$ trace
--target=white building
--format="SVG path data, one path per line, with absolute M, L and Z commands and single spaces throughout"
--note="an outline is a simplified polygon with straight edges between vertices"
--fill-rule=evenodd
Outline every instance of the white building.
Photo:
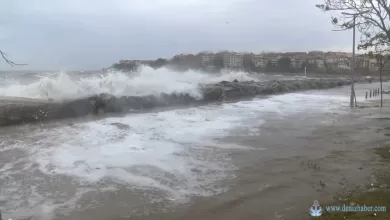
M 302 59 L 291 58 L 291 66 L 294 68 L 301 68 L 304 63 L 304 60 Z
M 259 67 L 263 68 L 267 65 L 268 61 L 268 57 L 267 59 L 264 55 L 255 55 L 252 57 L 252 61 L 255 67 Z
M 214 57 L 214 55 L 212 54 L 205 54 L 207 55 L 202 55 L 201 58 L 201 63 L 203 66 L 207 66 L 208 65 L 213 61 Z
M 244 56 L 243 54 L 233 53 L 229 53 L 224 55 L 223 56 L 223 64 L 225 68 L 243 68 L 243 60 Z
M 345 59 L 344 60 L 338 61 L 337 64 L 337 68 L 341 69 L 346 70 L 350 69 L 350 64 L 349 60 Z
M 256 67 L 261 67 L 263 68 L 267 66 L 268 64 L 269 63 L 274 66 L 277 66 L 279 61 L 281 57 L 280 55 L 274 54 L 259 54 L 261 55 L 256 55 L 252 57 L 252 61 Z
M 320 59 L 317 59 L 316 62 L 316 66 L 319 68 L 324 68 L 325 64 L 324 60 Z

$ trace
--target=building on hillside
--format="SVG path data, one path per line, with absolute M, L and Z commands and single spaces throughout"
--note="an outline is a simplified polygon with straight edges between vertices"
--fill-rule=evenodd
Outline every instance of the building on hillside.
M 204 54 L 206 55 L 202 55 L 201 58 L 201 62 L 202 66 L 206 66 L 211 64 L 214 59 L 214 55 L 212 54 Z
M 272 56 L 268 56 L 268 60 L 269 58 L 268 63 L 269 63 L 273 66 L 277 66 L 279 64 L 279 60 L 283 57 L 279 55 L 270 55 Z
M 287 52 L 282 54 L 284 55 L 282 56 L 291 57 L 306 57 L 307 55 L 307 53 L 305 52 Z
M 326 52 L 325 55 L 325 57 L 352 57 L 352 53 L 342 52 Z
M 302 68 L 303 64 L 305 63 L 305 59 L 295 58 L 291 58 L 291 66 L 294 68 Z
M 374 71 L 378 71 L 379 70 L 379 66 L 378 63 L 374 62 L 376 63 L 370 63 L 370 65 L 369 70 Z M 385 70 L 389 71 L 390 69 L 390 67 L 386 67 L 385 65 L 384 71 Z
M 316 64 L 316 59 L 315 58 L 311 58 L 311 57 L 307 59 L 307 63 L 314 65 Z
M 259 65 L 260 63 L 262 67 L 266 67 L 269 63 L 270 64 L 273 66 L 277 66 L 279 61 L 282 56 L 280 54 L 274 53 L 268 53 L 266 54 L 256 55 L 255 57 L 254 64 L 256 61 Z
M 239 69 L 243 68 L 243 60 L 244 56 L 243 54 L 235 53 L 228 53 L 223 55 L 223 64 L 225 68 L 230 68 Z
M 255 67 L 259 67 L 263 68 L 267 65 L 268 61 L 268 59 L 262 54 L 258 55 L 254 55 L 252 58 L 252 61 Z
M 363 57 L 356 57 L 356 67 L 360 68 L 369 69 L 370 67 L 370 59 Z
M 325 63 L 323 59 L 316 59 L 316 63 L 315 63 L 317 67 L 323 69 L 325 67 Z
M 337 62 L 337 68 L 340 69 L 345 70 L 349 70 L 350 68 L 350 63 L 349 59 L 343 59 L 345 60 L 341 60 Z
M 295 53 L 294 55 L 290 56 L 291 62 L 291 66 L 294 68 L 302 68 L 305 62 L 307 61 L 308 57 L 307 53 Z
M 344 61 L 344 60 L 348 60 L 351 59 L 347 56 L 335 56 L 327 55 L 325 58 L 325 63 L 332 64 L 332 65 L 335 64 L 339 64 L 337 63 Z

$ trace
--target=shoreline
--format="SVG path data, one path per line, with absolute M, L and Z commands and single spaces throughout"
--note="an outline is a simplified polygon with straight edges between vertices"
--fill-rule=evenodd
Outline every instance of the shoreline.
M 386 134 L 387 120 L 376 119 L 390 115 L 390 108 L 384 112 L 376 108 L 354 109 L 350 114 L 343 115 L 332 112 L 322 115 L 310 115 L 302 121 L 294 120 L 299 115 L 292 115 L 286 119 L 273 119 L 258 127 L 262 130 L 262 135 L 248 136 L 246 131 L 234 131 L 231 135 L 220 140 L 224 143 L 234 143 L 251 147 L 258 149 L 245 152 L 238 150 L 221 150 L 232 157 L 232 162 L 239 167 L 236 173 L 236 178 L 224 180 L 220 184 L 225 185 L 229 188 L 228 192 L 209 197 L 195 197 L 187 204 L 168 208 L 163 212 L 153 205 L 145 215 L 128 216 L 128 210 L 119 208 L 109 203 L 99 208 L 87 210 L 80 212 L 74 212 L 69 216 L 62 216 L 55 219 L 59 220 L 76 219 L 83 217 L 87 219 L 107 219 L 124 220 L 129 218 L 139 220 L 234 220 L 238 219 L 249 220 L 254 219 L 301 220 L 312 219 L 308 211 L 314 200 L 319 200 L 322 206 L 337 202 L 334 197 L 346 192 L 348 193 L 360 187 L 369 185 L 375 181 L 373 174 L 384 165 L 374 152 L 377 146 L 390 144 Z M 312 124 L 321 120 L 334 120 L 336 124 L 319 126 Z M 120 193 L 119 199 L 131 199 L 129 192 L 125 190 Z M 102 197 L 117 198 L 118 194 L 108 193 Z M 324 215 L 321 219 L 327 220 L 331 219 Z M 382 133 L 377 130 L 382 129 Z
M 162 94 L 158 97 L 150 95 L 148 96 L 128 96 L 118 97 L 108 94 L 101 94 L 75 100 L 59 102 L 48 100 L 40 100 L 20 98 L 5 97 L 0 100 L 0 127 L 5 126 L 32 123 L 41 123 L 58 119 L 74 118 L 91 115 L 100 115 L 110 113 L 124 113 L 139 112 L 145 110 L 161 107 L 178 106 L 185 106 L 218 102 L 237 99 L 254 97 L 260 95 L 269 95 L 317 89 L 327 89 L 344 86 L 350 84 L 350 80 L 346 79 L 307 79 L 303 80 L 277 80 L 257 82 L 253 81 L 247 81 L 239 82 L 235 80 L 234 82 L 223 81 L 217 84 L 201 85 L 199 88 L 203 98 L 197 99 L 187 94 Z
M 385 133 L 390 133 L 390 128 L 387 124 L 387 118 L 390 114 L 390 107 L 384 111 L 375 107 L 377 101 L 373 101 L 371 107 L 363 110 L 359 109 L 346 117 L 335 117 L 339 120 L 338 125 L 321 127 L 313 130 L 311 136 L 304 136 L 305 132 L 290 130 L 294 135 L 282 135 L 284 139 L 277 142 L 273 139 L 268 141 L 266 137 L 256 137 L 250 138 L 238 135 L 228 137 L 225 141 L 229 143 L 234 142 L 253 143 L 249 146 L 260 147 L 267 146 L 269 150 L 271 145 L 278 146 L 282 144 L 295 146 L 300 144 L 304 144 L 296 150 L 284 152 L 274 149 L 258 157 L 247 154 L 234 156 L 240 165 L 238 182 L 230 183 L 233 188 L 226 193 L 212 198 L 199 198 L 179 212 L 162 217 L 160 215 L 136 218 L 140 220 L 171 219 L 183 220 L 187 219 L 196 220 L 272 219 L 283 220 L 309 220 L 314 218 L 309 215 L 309 209 L 314 200 L 319 200 L 323 208 L 327 205 L 340 205 L 352 202 L 369 205 L 387 205 L 387 209 L 390 210 L 390 195 L 388 186 L 390 158 L 389 149 L 390 141 Z M 318 219 L 325 220 L 335 220 L 350 219 L 367 220 L 373 217 L 373 213 L 367 213 L 340 212 L 331 214 L 325 213 Z M 287 125 L 284 121 L 274 122 L 265 129 L 275 130 L 282 124 Z M 376 213 L 375 219 L 386 220 L 389 216 L 389 212 L 384 213 Z M 381 200 L 376 198 L 382 194 Z M 298 136 L 300 140 L 293 140 Z
M 91 204 L 96 202 L 97 206 L 79 208 L 52 217 L 57 220 L 80 219 L 99 219 L 126 220 L 130 219 L 147 220 L 170 220 L 174 219 L 207 220 L 265 219 L 294 220 L 311 219 L 307 212 L 314 200 L 319 200 L 322 206 L 334 202 L 333 196 L 341 192 L 372 183 L 372 173 L 382 164 L 373 153 L 373 149 L 378 145 L 390 143 L 386 134 L 387 120 L 390 110 L 374 108 L 350 109 L 346 106 L 330 110 L 322 110 L 327 104 L 320 101 L 315 109 L 308 111 L 295 111 L 282 117 L 275 111 L 263 111 L 251 120 L 254 126 L 234 129 L 228 135 L 215 140 L 220 144 L 234 144 L 248 147 L 248 150 L 208 147 L 206 155 L 217 154 L 226 155 L 237 169 L 234 178 L 227 178 L 217 182 L 218 187 L 230 189 L 224 193 L 206 197 L 196 196 L 188 203 L 172 207 L 165 199 L 155 204 L 143 199 L 144 192 L 138 192 L 126 187 L 121 187 L 113 191 L 101 191 L 97 186 L 96 191 L 82 197 L 78 204 Z M 47 182 L 46 190 L 52 189 L 61 191 L 74 190 L 76 186 L 66 177 Z M 350 88 L 345 87 L 329 91 L 316 92 L 324 95 L 343 94 Z M 5 160 L 14 158 L 10 152 L 3 154 Z M 358 95 L 367 89 L 367 85 L 358 88 Z M 39 129 L 51 129 L 49 123 Z M 25 131 L 31 127 L 14 127 Z M 256 125 L 257 119 L 265 119 Z M 374 100 L 371 106 L 375 106 L 378 101 Z M 382 128 L 383 134 L 377 131 Z M 57 188 L 54 184 L 60 184 Z

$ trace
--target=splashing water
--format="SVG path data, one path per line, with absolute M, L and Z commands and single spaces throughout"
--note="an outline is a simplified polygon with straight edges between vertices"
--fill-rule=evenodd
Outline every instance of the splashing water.
M 7 96 L 22 97 L 44 99 L 51 98 L 57 100 L 74 99 L 102 93 L 109 93 L 116 96 L 130 96 L 157 95 L 161 93 L 188 93 L 194 97 L 201 97 L 198 88 L 198 84 L 212 83 L 216 83 L 224 80 L 229 81 L 236 79 L 240 81 L 255 80 L 259 80 L 259 75 L 253 75 L 242 72 L 225 72 L 221 74 L 208 74 L 198 71 L 189 71 L 182 73 L 163 68 L 156 70 L 144 66 L 138 73 L 130 74 L 121 72 L 101 73 L 92 73 L 88 75 L 73 75 L 65 72 L 61 72 L 53 74 L 36 75 L 34 81 L 23 84 L 22 79 L 13 77 L 5 80 L 0 86 L 0 96 Z

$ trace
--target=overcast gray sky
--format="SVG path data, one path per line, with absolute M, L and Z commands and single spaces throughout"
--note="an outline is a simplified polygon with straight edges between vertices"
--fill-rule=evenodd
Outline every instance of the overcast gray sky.
M 313 6 L 323 0 L 132 0 L 0 0 L 0 48 L 9 54 L 9 58 L 15 61 L 29 64 L 28 69 L 59 69 L 63 68 L 98 69 L 108 66 L 120 59 L 155 59 L 161 57 L 168 58 L 175 54 L 195 52 L 206 50 L 214 51 L 227 50 L 258 52 L 265 51 L 293 51 L 326 50 L 349 51 L 351 46 L 351 32 L 332 32 L 333 27 L 330 23 L 330 15 L 321 12 Z M 0 61 L 0 69 L 10 69 L 4 62 Z

